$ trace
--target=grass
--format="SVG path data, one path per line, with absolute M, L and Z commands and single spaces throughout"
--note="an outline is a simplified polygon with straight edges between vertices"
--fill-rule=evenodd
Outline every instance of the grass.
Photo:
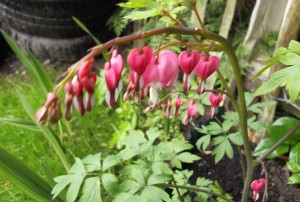
M 73 118 L 70 122 L 70 126 L 72 130 L 72 141 L 68 140 L 66 134 L 62 139 L 65 148 L 71 162 L 73 162 L 74 157 L 83 158 L 89 154 L 94 154 L 100 152 L 107 154 L 112 153 L 108 148 L 108 143 L 114 131 L 112 123 L 118 125 L 121 121 L 117 113 L 108 109 L 105 104 L 96 106 L 96 109 L 91 112 L 87 113 L 81 118 L 77 113 L 73 113 Z M 34 170 L 41 176 L 47 180 L 45 176 L 42 164 L 47 165 L 55 174 L 55 176 L 65 174 L 63 167 L 51 147 L 43 136 L 39 132 L 35 132 L 13 126 L 0 123 L 0 140 L 1 146 L 18 158 L 22 160 L 28 167 Z M 30 104 L 36 109 L 40 108 L 44 103 L 45 97 L 41 96 L 41 92 L 36 84 L 32 82 L 27 75 L 17 74 L 12 76 L 8 76 L 0 75 L 0 117 L 29 119 L 18 98 L 17 92 L 22 93 L 27 99 Z M 0 176 L 0 197 L 1 201 L 33 201 L 11 183 Z M 48 74 L 55 78 L 56 73 L 52 69 Z M 54 125 L 54 130 L 58 130 Z

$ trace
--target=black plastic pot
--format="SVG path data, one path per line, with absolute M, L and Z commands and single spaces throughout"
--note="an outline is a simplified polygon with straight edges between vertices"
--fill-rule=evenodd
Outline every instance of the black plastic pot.
M 48 57 L 63 60 L 73 60 L 84 54 L 88 47 L 93 46 L 93 42 L 70 17 L 75 16 L 87 26 L 92 33 L 103 39 L 108 32 L 104 25 L 115 7 L 117 0 L 102 1 L 100 0 L 32 0 L 0 0 L 0 17 L 3 27 L 23 48 L 28 49 L 34 53 L 40 58 L 46 58 Z

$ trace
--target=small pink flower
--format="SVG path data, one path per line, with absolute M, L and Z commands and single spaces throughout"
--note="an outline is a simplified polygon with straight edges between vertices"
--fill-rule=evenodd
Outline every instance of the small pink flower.
M 254 180 L 251 184 L 251 188 L 253 191 L 253 195 L 252 199 L 255 201 L 258 200 L 259 196 L 259 194 L 265 186 L 265 179 L 260 179 L 258 180 Z
M 200 55 L 199 57 L 199 52 L 195 50 L 194 50 L 191 52 L 185 51 L 181 52 L 181 53 L 178 58 L 178 62 L 180 67 L 184 73 L 184 91 L 187 92 L 190 87 L 190 75 L 198 63 L 199 61 Z
M 218 69 L 220 63 L 219 59 L 215 56 L 209 56 L 209 58 L 204 54 L 200 54 L 200 58 L 199 61 L 194 70 L 197 75 L 198 76 L 202 79 L 201 80 L 197 90 L 199 94 L 203 93 L 205 84 L 205 80 L 211 75 Z
M 177 118 L 179 110 L 180 107 L 182 102 L 179 96 L 178 96 L 175 102 L 174 119 L 175 118 Z
M 107 90 L 106 97 L 106 101 L 110 108 L 114 107 L 120 91 L 121 91 L 122 87 L 122 81 L 121 79 L 123 67 L 124 67 L 123 60 L 120 54 L 119 55 L 116 49 L 112 51 L 112 54 L 110 60 L 111 61 L 106 62 L 104 66 L 105 70 L 105 79 L 107 86 L 108 92 Z
M 78 78 L 81 79 L 89 75 L 90 70 L 91 72 L 92 65 L 94 61 L 94 57 L 92 57 L 92 58 L 82 63 L 79 68 L 77 72 Z
M 105 70 L 105 71 L 104 75 L 108 91 L 106 93 L 106 101 L 110 108 L 114 107 L 116 100 L 116 99 L 118 92 L 116 92 L 117 87 L 118 83 L 116 75 L 115 70 L 111 67 L 109 62 L 106 62 L 104 66 Z
M 211 93 L 210 97 L 209 98 L 211 105 L 212 106 L 209 112 L 210 119 L 211 117 L 212 119 L 215 113 L 215 111 L 218 106 L 223 99 L 223 96 L 221 94 L 217 94 Z
M 189 105 L 187 109 L 187 115 L 185 116 L 183 121 L 184 125 L 188 125 L 189 122 L 192 117 L 195 116 L 196 112 L 197 112 L 197 108 L 196 104 L 195 104 L 193 99 L 191 99 L 189 103 Z
M 48 93 L 46 102 L 43 107 L 42 107 L 36 112 L 35 117 L 36 119 L 39 124 L 43 124 L 47 122 L 54 123 L 56 123 L 61 117 L 61 101 L 55 93 L 51 92 L 49 93 Z
M 166 117 L 169 118 L 170 117 L 172 105 L 173 105 L 171 99 L 169 99 L 167 104 L 166 113 Z

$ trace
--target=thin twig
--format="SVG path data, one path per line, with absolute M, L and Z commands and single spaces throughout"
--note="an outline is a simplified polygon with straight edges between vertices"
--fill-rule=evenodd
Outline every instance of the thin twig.
M 202 21 L 198 11 L 196 7 L 196 4 L 194 4 L 192 8 L 192 9 L 195 13 L 198 21 L 199 21 L 201 28 L 204 32 L 208 32 L 207 31 L 205 27 L 203 22 Z
M 263 171 L 262 171 L 265 177 L 265 187 L 263 197 L 262 202 L 266 202 L 268 198 L 268 173 L 265 165 L 263 161 L 260 162 L 263 169 Z

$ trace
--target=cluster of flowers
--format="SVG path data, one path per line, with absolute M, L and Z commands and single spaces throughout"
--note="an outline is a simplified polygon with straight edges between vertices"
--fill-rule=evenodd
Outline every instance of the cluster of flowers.
M 265 179 L 260 179 L 258 180 L 254 180 L 251 184 L 251 189 L 253 190 L 253 194 L 252 198 L 254 201 L 258 200 L 259 196 L 259 194 L 265 186 Z
M 197 88 L 197 93 L 202 94 L 204 91 L 205 80 L 216 71 L 219 65 L 219 59 L 215 56 L 210 56 L 200 53 L 196 50 L 190 51 L 184 51 L 178 56 L 172 50 L 166 50 L 162 51 L 157 54 L 148 45 L 141 49 L 137 48 L 132 49 L 127 58 L 127 62 L 131 69 L 130 75 L 130 82 L 122 99 L 127 100 L 131 97 L 134 97 L 137 103 L 142 99 L 149 95 L 149 107 L 144 111 L 148 111 L 158 106 L 158 94 L 159 90 L 172 87 L 179 74 L 179 67 L 184 72 L 183 81 L 183 91 L 188 92 L 191 87 L 191 79 L 196 74 L 201 80 Z M 67 82 L 65 86 L 66 101 L 65 115 L 67 119 L 71 118 L 72 108 L 75 108 L 82 115 L 93 108 L 93 95 L 97 76 L 95 72 L 91 72 L 93 62 L 93 58 L 80 65 L 76 74 L 71 81 Z M 121 56 L 115 48 L 111 54 L 109 61 L 105 63 L 104 67 L 105 71 L 105 79 L 108 90 L 106 94 L 106 101 L 109 107 L 113 109 L 122 87 L 122 83 L 121 79 L 124 63 Z M 215 109 L 223 99 L 222 95 L 212 93 L 209 98 L 212 107 L 208 115 L 212 118 L 215 112 Z M 197 108 L 193 99 L 191 99 L 183 123 L 188 124 L 189 120 L 196 114 Z M 170 98 L 167 103 L 160 105 L 163 110 L 163 116 L 169 118 L 171 114 L 171 109 L 173 104 Z M 45 123 L 49 118 L 49 113 L 42 113 L 40 109 L 35 116 L 40 123 Z M 178 96 L 175 102 L 174 117 L 177 118 L 182 101 Z M 48 98 L 46 103 L 42 108 L 47 111 L 50 106 Z M 56 103 L 58 99 L 56 95 L 56 100 L 51 102 Z

